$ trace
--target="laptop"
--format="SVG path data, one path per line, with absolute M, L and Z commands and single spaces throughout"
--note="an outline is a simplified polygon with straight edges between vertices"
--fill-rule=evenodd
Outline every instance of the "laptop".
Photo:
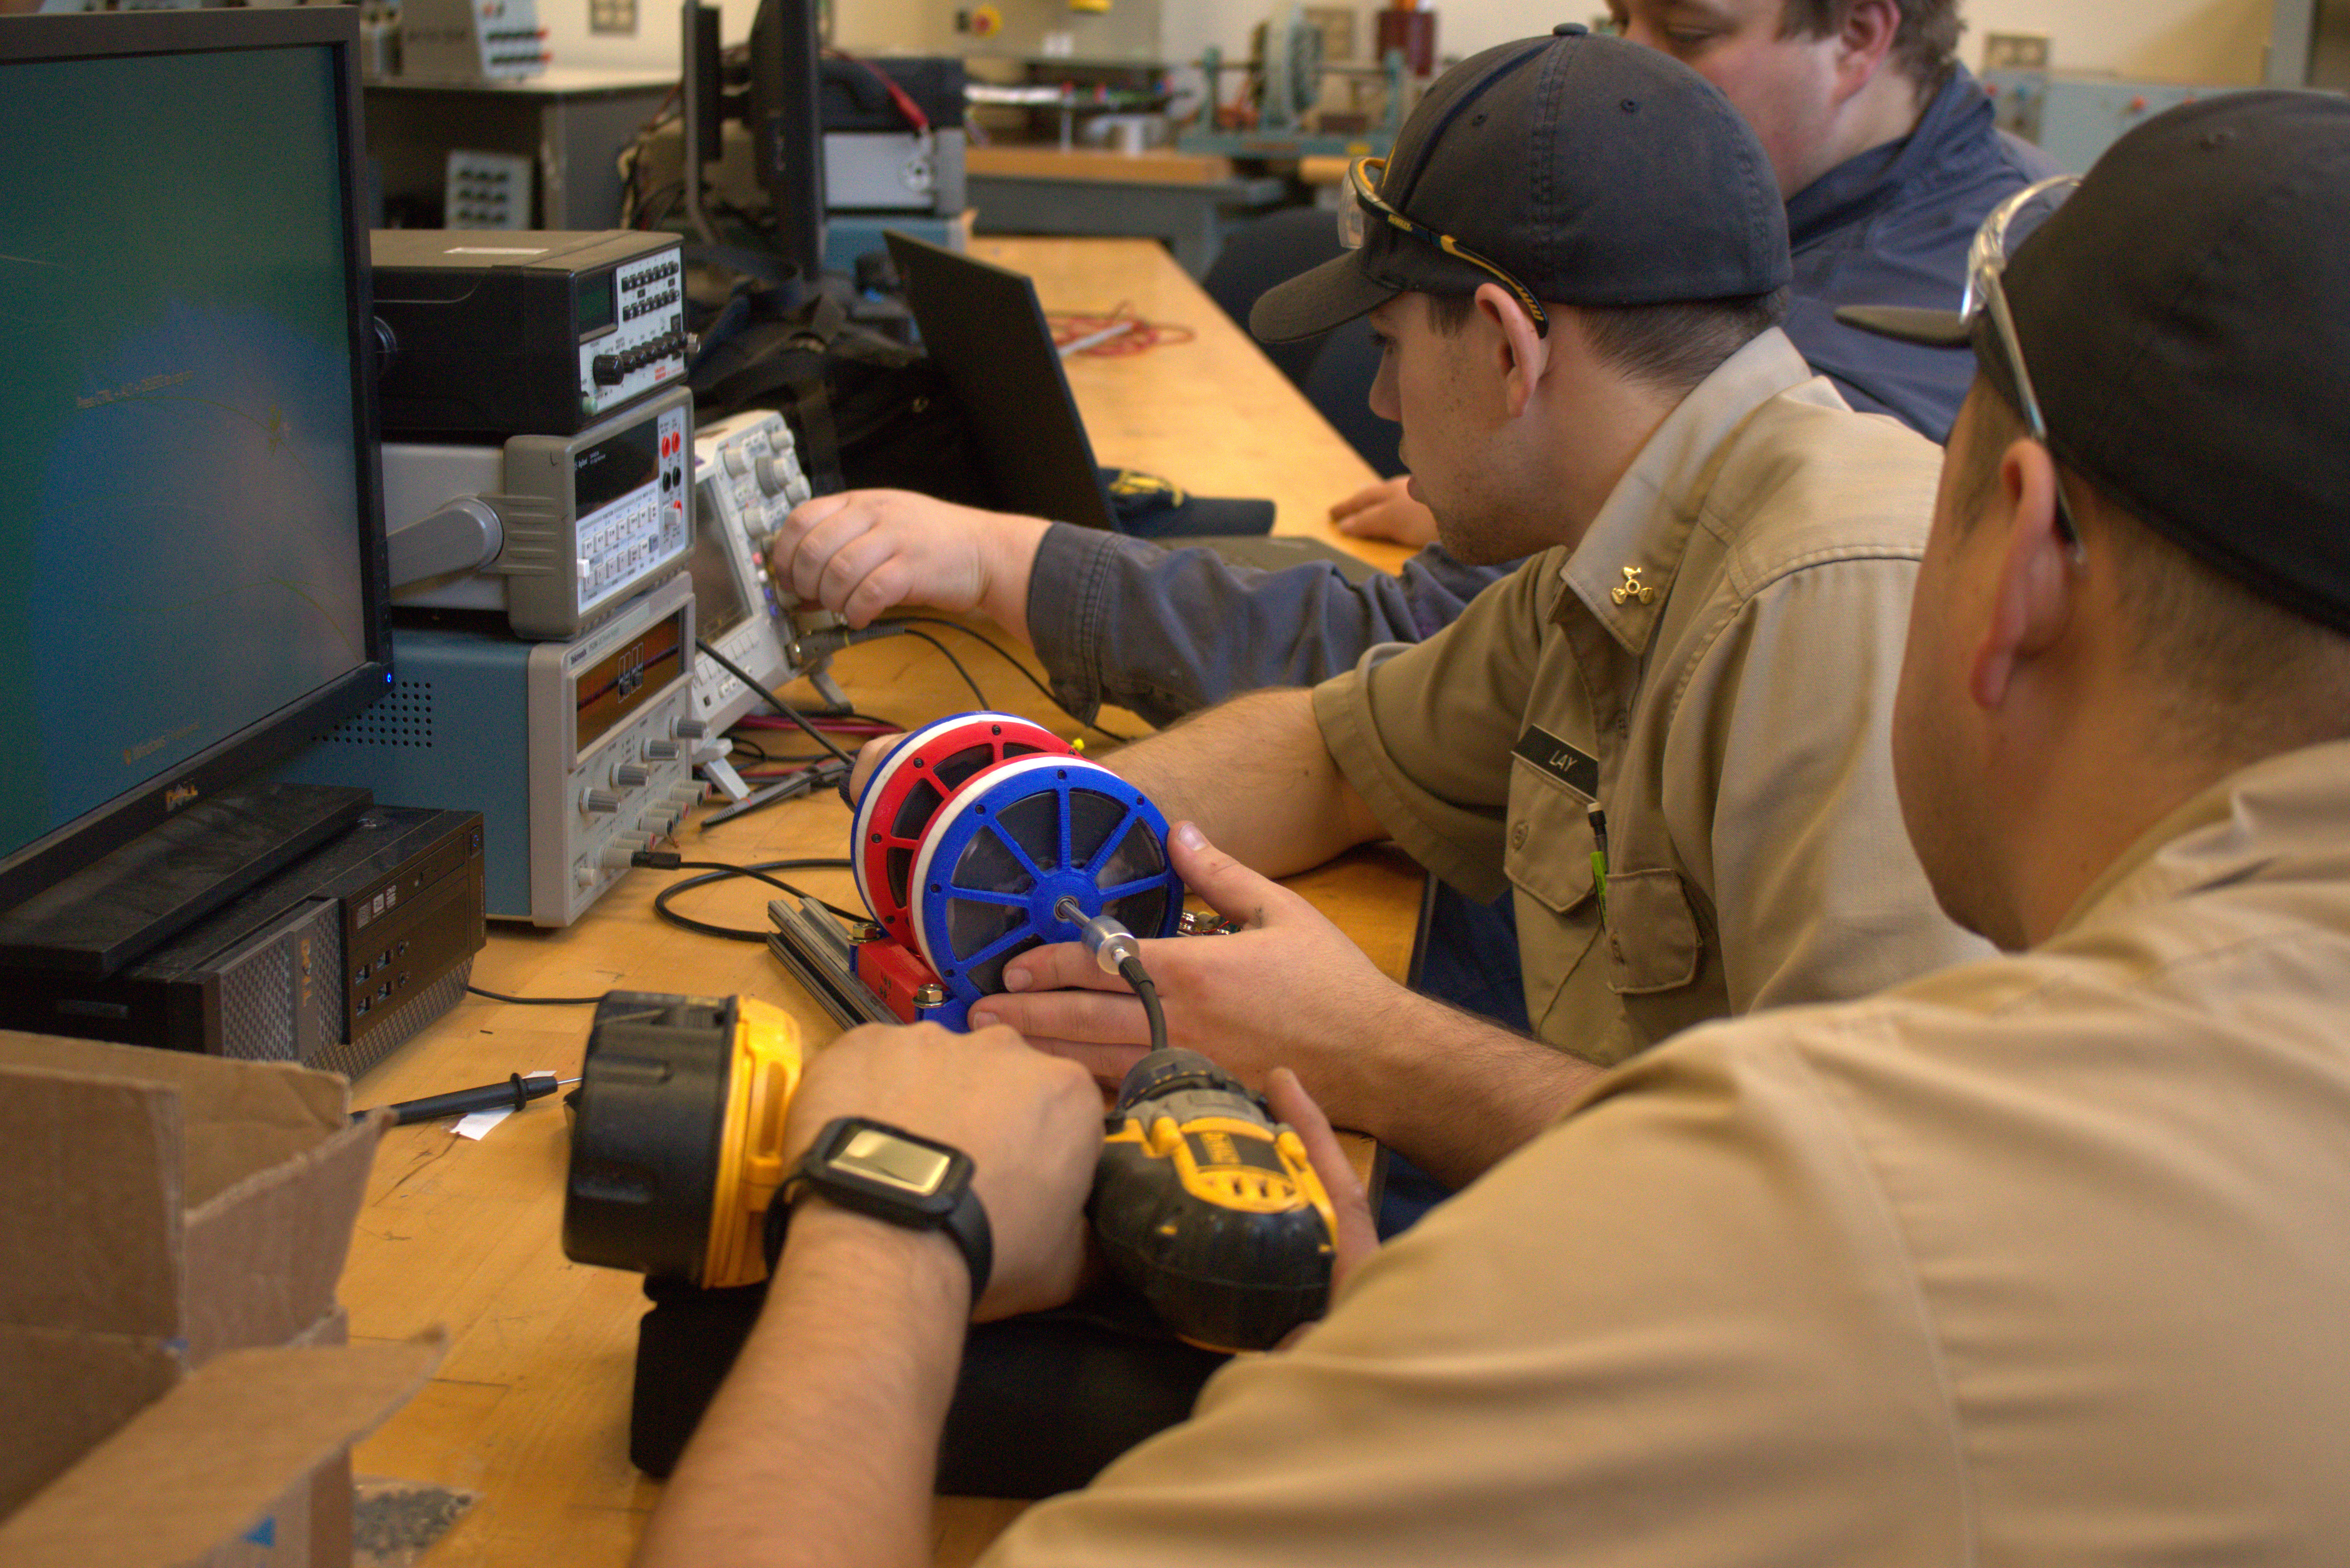
M 1000 504 L 1010 510 L 1117 532 L 1117 512 L 1101 467 L 1097 464 L 1031 277 L 891 230 L 883 235 L 924 346 L 966 411 Z M 1159 541 L 1170 546 L 1204 545 L 1232 564 L 1273 569 L 1315 561 L 1329 561 L 1351 582 L 1367 581 L 1378 569 L 1317 539 L 1261 534 L 1189 535 Z

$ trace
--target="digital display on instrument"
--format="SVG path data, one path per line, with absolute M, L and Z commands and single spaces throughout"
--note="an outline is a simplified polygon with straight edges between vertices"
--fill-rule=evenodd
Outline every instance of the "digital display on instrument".
M 579 452 L 575 459 L 574 492 L 577 513 L 582 517 L 657 481 L 660 461 L 660 431 L 649 421 Z
M 612 273 L 607 271 L 579 275 L 576 280 L 575 324 L 582 340 L 612 327 L 615 322 L 615 301 Z
M 583 754 L 594 742 L 658 697 L 684 673 L 686 607 L 681 606 L 675 613 L 644 630 L 578 676 L 573 689 L 576 716 L 576 747 Z
M 686 408 L 672 405 L 576 452 L 574 463 L 573 502 L 578 559 L 577 608 L 584 613 L 596 604 L 616 600 L 650 576 L 668 574 L 687 553 L 689 544 L 682 461 L 689 436 Z
M 689 566 L 701 637 L 713 644 L 749 618 L 753 607 L 745 602 L 738 581 L 725 556 L 727 545 L 721 527 L 709 522 L 719 514 L 707 480 L 701 483 L 701 504 L 705 525 L 698 528 Z

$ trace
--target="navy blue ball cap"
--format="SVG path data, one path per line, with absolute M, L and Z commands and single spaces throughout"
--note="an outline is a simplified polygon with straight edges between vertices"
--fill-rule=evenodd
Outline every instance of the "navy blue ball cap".
M 2150 526 L 2211 566 L 2314 621 L 2350 633 L 2350 102 L 2328 94 L 2262 89 L 2206 99 L 2156 116 L 2113 144 L 2065 202 L 2016 248 L 2002 276 L 2025 362 L 2057 457 Z M 2012 404 L 2015 393 L 1988 323 L 1936 313 L 1839 310 L 1847 324 L 1914 341 L 1973 342 L 1986 376 Z
M 1496 46 L 1453 67 L 1432 86 L 1403 126 L 1378 192 L 1404 216 L 1486 257 L 1545 302 L 1589 306 L 1627 306 L 1762 295 L 1787 285 L 1791 275 L 1784 211 L 1772 167 L 1754 132 L 1714 87 L 1665 54 L 1567 25 L 1547 36 Z M 1285 342 L 1326 331 L 1408 290 L 1465 296 L 1493 276 L 1425 238 L 1374 220 L 1363 246 L 1267 291 L 1251 312 L 1250 329 L 1263 340 Z

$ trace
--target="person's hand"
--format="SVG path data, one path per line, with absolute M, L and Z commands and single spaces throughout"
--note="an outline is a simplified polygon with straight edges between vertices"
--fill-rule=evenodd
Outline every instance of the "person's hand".
M 889 608 L 904 604 L 953 611 L 981 610 L 1025 642 L 1025 602 L 1033 559 L 1049 524 L 1040 519 L 978 510 L 902 491 L 863 490 L 816 497 L 796 506 L 769 544 L 770 562 L 776 576 L 795 597 L 841 615 L 852 628 L 861 628 Z
M 860 800 L 867 783 L 892 748 L 906 738 L 903 731 L 878 736 L 866 742 L 859 749 L 852 766 L 847 788 L 847 798 L 853 803 Z
M 839 1116 L 864 1116 L 961 1149 L 974 1161 L 973 1188 L 987 1213 L 995 1259 L 989 1286 L 973 1315 L 983 1320 L 1058 1305 L 1073 1293 L 1086 1259 L 1088 1231 L 1085 1211 L 1102 1139 L 1101 1098 L 1087 1074 L 1068 1062 L 1031 1050 L 1010 1030 L 996 1027 L 961 1036 L 933 1024 L 858 1027 L 814 1055 L 804 1074 L 788 1114 L 784 1144 L 787 1163 L 795 1166 L 824 1126 Z
M 1269 1075 L 1264 1093 L 1271 1114 L 1297 1131 L 1312 1165 L 1331 1201 L 1336 1223 L 1330 1287 L 1331 1299 L 1335 1301 L 1345 1281 L 1379 1246 L 1375 1220 L 1365 1190 L 1326 1116 L 1292 1069 L 1278 1066 Z
M 1232 935 L 1145 940 L 1141 959 L 1160 996 L 1170 1044 L 1199 1051 L 1262 1091 L 1273 1068 L 1286 1065 L 1312 1079 L 1325 1106 L 1342 1125 L 1377 1134 L 1380 1108 L 1361 1066 L 1397 1023 L 1397 1006 L 1409 995 L 1382 975 L 1365 954 L 1307 901 L 1215 849 L 1191 823 L 1178 823 L 1170 836 L 1170 858 L 1187 886 L 1220 912 L 1247 927 Z M 1081 943 L 1045 946 L 1019 956 L 1004 968 L 1006 992 L 973 1003 L 972 1021 L 1011 1024 L 1037 1047 L 1080 1063 L 1105 1085 L 1113 1085 L 1149 1048 L 1149 1030 L 1140 1003 L 1120 977 L 1105 974 Z
M 1418 548 L 1437 541 L 1438 528 L 1432 513 L 1409 494 L 1409 476 L 1399 476 L 1371 485 L 1331 505 L 1329 517 L 1339 532 L 1354 537 L 1389 540 Z

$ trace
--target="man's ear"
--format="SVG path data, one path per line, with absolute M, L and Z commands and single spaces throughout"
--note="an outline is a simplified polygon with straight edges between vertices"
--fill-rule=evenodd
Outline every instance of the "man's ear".
M 1898 37 L 1902 12 L 1898 0 L 1854 0 L 1835 35 L 1835 98 L 1839 104 L 1863 88 L 1885 65 Z
M 1992 587 L 1989 618 L 1969 673 L 1972 700 L 1988 711 L 2002 705 L 2019 672 L 2061 642 L 2074 617 L 2080 583 L 2075 554 L 2060 529 L 2056 507 L 2060 472 L 2046 449 L 2029 438 L 2018 438 L 2002 453 L 1991 510 L 1975 526 L 2004 530 L 2004 543 Z
M 1550 363 L 1551 339 L 1543 334 L 1516 296 L 1498 284 L 1483 284 L 1473 297 L 1479 312 L 1498 332 L 1498 366 L 1504 378 L 1507 412 L 1513 419 L 1523 414 Z M 1558 329 L 1554 317 L 1553 330 Z

